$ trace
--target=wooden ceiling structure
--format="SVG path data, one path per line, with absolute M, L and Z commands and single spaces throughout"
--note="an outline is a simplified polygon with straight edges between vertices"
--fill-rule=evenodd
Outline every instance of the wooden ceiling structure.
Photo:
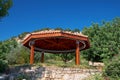
M 76 56 L 75 55 L 76 59 L 76 65 L 79 65 L 80 63 L 80 51 L 83 50 L 87 49 L 91 46 L 90 45 L 89 41 L 88 36 L 86 36 L 81 33 L 76 32 L 76 33 L 71 32 L 67 31 L 55 30 L 45 30 L 43 31 L 42 31 L 31 33 L 27 35 L 26 36 L 23 40 L 23 45 L 31 49 L 30 58 L 30 64 L 33 64 L 34 62 L 34 51 L 38 51 L 42 52 L 41 61 L 42 62 L 44 62 L 44 52 L 51 53 L 64 53 L 62 54 L 66 53 L 70 53 L 73 52 L 71 53 L 75 52 Z

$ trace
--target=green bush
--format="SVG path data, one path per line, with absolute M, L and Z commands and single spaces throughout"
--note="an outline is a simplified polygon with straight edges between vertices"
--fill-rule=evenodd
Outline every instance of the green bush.
M 25 79 L 26 80 L 30 80 L 30 77 L 27 75 L 22 73 L 18 75 L 15 79 L 16 80 L 21 80 Z
M 111 78 L 109 79 L 112 80 L 120 80 L 120 58 L 119 57 L 120 53 L 119 55 L 113 58 L 109 63 L 110 64 L 107 64 L 104 72 L 104 76 Z
M 29 63 L 29 53 L 28 49 L 20 45 L 20 46 L 17 47 L 13 49 L 6 55 L 6 59 L 10 65 L 17 64 L 22 64 Z
M 103 76 L 100 74 L 96 74 L 94 75 L 93 75 L 86 79 L 84 80 L 104 80 Z
M 74 58 L 75 54 L 76 53 L 61 53 L 60 55 L 59 53 L 59 58 L 60 56 L 62 60 L 66 63 Z
M 1 60 L 0 58 L 0 73 L 7 73 L 9 68 L 8 64 L 5 60 Z

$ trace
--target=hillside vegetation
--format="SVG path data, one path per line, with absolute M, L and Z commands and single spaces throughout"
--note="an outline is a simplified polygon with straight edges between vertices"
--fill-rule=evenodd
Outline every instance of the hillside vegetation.
M 95 61 L 103 61 L 107 59 L 107 60 L 112 59 L 113 56 L 117 56 L 120 52 L 120 18 L 116 18 L 112 20 L 113 21 L 107 22 L 103 21 L 102 24 L 93 24 L 89 27 L 88 28 L 84 28 L 82 32 L 84 33 L 82 34 L 88 35 L 90 40 L 91 48 L 83 52 L 83 56 L 88 60 Z
M 88 35 L 89 39 L 90 39 L 90 43 L 91 47 L 89 49 L 82 51 L 81 56 L 82 54 L 82 59 L 88 61 L 98 62 L 114 61 L 112 62 L 117 61 L 112 59 L 114 59 L 115 56 L 117 58 L 120 53 L 120 18 L 114 18 L 113 20 L 108 22 L 104 21 L 102 23 L 98 24 L 99 23 L 94 23 L 90 26 L 89 27 L 85 27 L 82 31 L 83 34 Z M 27 48 L 22 46 L 20 42 L 19 44 L 17 41 L 18 39 L 22 39 L 24 38 L 26 34 L 31 33 L 29 32 L 25 32 L 15 37 L 14 37 L 10 39 L 3 41 L 0 42 L 0 54 L 1 64 L 4 63 L 4 62 L 10 65 L 21 64 L 29 63 L 29 56 L 30 50 Z M 49 62 L 52 59 L 52 63 L 54 64 L 58 64 L 56 63 L 53 62 L 55 61 L 61 61 L 65 62 L 65 64 L 70 61 L 74 61 L 74 54 L 68 53 L 70 54 L 56 54 L 58 55 L 53 54 L 49 54 L 45 53 L 48 54 L 44 56 L 48 59 L 45 61 L 49 63 L 51 62 Z M 75 32 L 81 32 L 79 31 L 81 30 L 77 29 L 72 30 L 68 28 L 67 29 L 63 29 L 58 27 L 54 29 L 57 30 L 61 30 Z M 35 52 L 35 63 L 39 63 L 40 59 L 41 54 L 40 56 L 39 52 Z M 43 30 L 50 30 L 50 28 L 46 28 L 42 29 L 34 31 L 32 32 L 35 32 Z M 109 68 L 106 68 L 106 72 L 106 73 L 110 73 L 107 70 Z M 111 64 L 107 66 L 114 65 L 114 64 L 110 63 Z M 0 66 L 1 67 L 3 65 L 0 65 Z M 72 62 L 71 65 L 73 64 Z M 119 63 L 118 65 L 120 66 Z M 118 60 L 120 59 L 116 59 Z M 5 68 L 4 69 L 5 71 Z

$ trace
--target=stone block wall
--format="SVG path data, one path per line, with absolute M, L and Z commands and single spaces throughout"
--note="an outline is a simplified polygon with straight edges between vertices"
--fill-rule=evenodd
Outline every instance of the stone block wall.
M 53 67 L 38 67 L 24 68 L 21 67 L 19 70 L 18 67 L 15 73 L 15 70 L 11 71 L 11 73 L 9 75 L 9 80 L 14 80 L 18 75 L 22 74 L 29 78 L 29 80 L 84 80 L 85 78 L 90 76 L 91 75 L 98 73 L 99 73 L 101 72 L 95 69 L 87 69 L 73 68 L 67 68 Z M 28 78 L 24 79 L 24 80 L 28 80 L 26 79 Z
M 48 67 L 44 69 L 39 68 L 41 69 L 36 70 L 38 73 L 36 76 L 37 79 L 40 80 L 82 80 L 91 75 L 96 73 L 100 73 L 99 72 L 98 70 L 88 69 L 73 68 L 48 68 Z M 42 74 L 39 74 L 40 73 Z

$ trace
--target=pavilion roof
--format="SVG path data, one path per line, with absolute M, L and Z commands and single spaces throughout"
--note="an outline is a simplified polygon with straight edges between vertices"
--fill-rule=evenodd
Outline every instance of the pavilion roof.
M 66 33 L 72 35 L 77 35 L 78 36 L 89 37 L 85 35 L 80 32 L 81 33 L 77 32 L 66 31 L 56 30 L 42 30 L 44 31 L 33 32 L 28 34 L 24 37 L 23 41 L 27 38 L 32 34 L 46 34 L 47 33 L 52 34 L 60 32 Z
M 24 46 L 31 48 L 29 46 L 30 41 L 35 41 L 37 47 L 44 48 L 40 50 L 46 50 L 46 48 L 49 53 L 49 49 L 52 50 L 54 49 L 60 51 L 64 51 L 64 49 L 66 50 L 70 50 L 75 48 L 75 46 L 74 47 L 73 43 L 75 44 L 76 40 L 81 42 L 82 44 L 80 45 L 84 44 L 87 45 L 83 48 L 86 49 L 90 47 L 88 36 L 85 35 L 80 32 L 81 33 L 68 31 L 54 30 L 43 30 L 45 31 L 40 31 L 31 33 L 26 35 L 23 40 L 22 42 Z M 51 45 L 51 43 L 54 45 L 51 49 L 50 47 L 49 42 Z M 67 49 L 65 45 L 68 45 L 68 47 Z M 59 39 L 59 42 L 58 44 L 57 45 L 58 40 Z M 40 46 L 44 46 L 45 47 L 40 47 Z M 60 41 L 64 41 L 62 42 L 60 42 Z M 46 44 L 47 42 L 48 44 Z M 71 42 L 72 44 L 70 44 Z M 63 50 L 62 48 L 63 46 Z M 85 43 L 82 43 L 83 42 Z M 46 47 L 47 46 L 49 47 Z M 59 48 L 61 49 L 58 49 Z

